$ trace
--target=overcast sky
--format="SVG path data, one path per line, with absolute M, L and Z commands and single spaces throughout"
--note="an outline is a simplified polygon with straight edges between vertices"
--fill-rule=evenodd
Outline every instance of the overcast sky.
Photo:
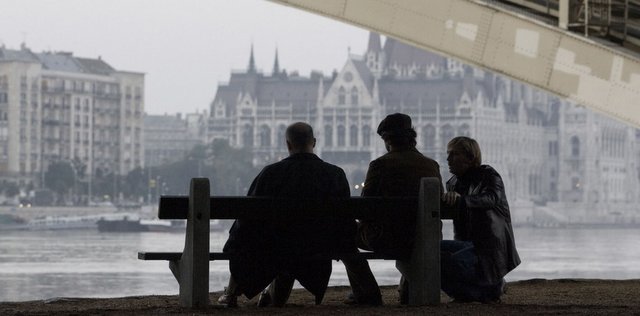
M 208 106 L 214 96 L 218 83 L 227 81 L 232 70 L 246 69 L 252 42 L 258 68 L 268 73 L 271 72 L 276 46 L 279 52 L 280 65 L 289 71 L 296 70 L 307 76 L 311 70 L 319 70 L 328 75 L 332 70 L 343 67 L 350 47 L 352 53 L 363 54 L 368 37 L 367 31 L 343 23 L 263 0 L 0 0 L 0 43 L 11 49 L 18 49 L 23 41 L 33 52 L 50 51 L 72 51 L 75 56 L 94 58 L 100 56 L 116 69 L 142 72 L 146 73 L 146 112 L 156 114 L 208 110 Z

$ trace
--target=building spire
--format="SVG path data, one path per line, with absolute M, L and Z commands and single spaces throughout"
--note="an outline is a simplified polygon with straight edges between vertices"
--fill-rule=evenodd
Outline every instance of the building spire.
M 375 78 L 380 79 L 384 71 L 385 63 L 385 54 L 383 50 L 382 50 L 380 34 L 374 32 L 370 32 L 367 50 L 365 53 L 365 61 L 367 66 L 373 74 Z
M 278 55 L 278 50 L 276 46 L 275 57 L 275 59 L 272 74 L 272 76 L 276 76 L 280 74 L 279 60 Z
M 381 46 L 381 39 L 379 34 L 374 32 L 370 32 L 369 34 L 369 38 L 367 52 L 377 53 L 382 51 Z
M 251 73 L 255 73 L 256 71 L 254 58 L 254 54 L 253 43 L 251 45 L 250 59 L 249 61 L 248 72 Z

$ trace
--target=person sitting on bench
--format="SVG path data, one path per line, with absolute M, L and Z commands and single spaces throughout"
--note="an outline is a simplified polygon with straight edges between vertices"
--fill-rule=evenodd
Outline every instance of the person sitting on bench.
M 416 133 L 412 126 L 411 118 L 407 114 L 395 113 L 388 116 L 382 120 L 377 129 L 377 133 L 382 139 L 388 152 L 370 163 L 366 176 L 362 196 L 400 197 L 407 196 L 418 196 L 421 178 L 426 177 L 436 177 L 441 181 L 439 165 L 436 161 L 421 154 L 416 148 Z M 382 223 L 370 221 L 360 222 L 358 235 L 360 248 L 407 258 L 411 254 L 415 232 L 415 218 L 406 218 L 398 215 L 393 222 Z M 399 287 L 401 304 L 408 304 L 408 283 L 401 265 L 397 265 L 402 275 Z
M 310 261 L 304 258 L 314 254 L 334 252 L 357 252 L 355 241 L 356 225 L 354 220 L 305 220 L 281 222 L 239 219 L 234 222 L 223 250 L 231 255 L 229 262 L 231 275 L 228 287 L 218 301 L 229 306 L 237 306 L 237 296 L 242 294 L 251 299 L 271 283 L 269 289 L 263 292 L 258 302 L 258 306 L 283 306 L 288 299 L 295 279 L 315 296 L 316 304 L 321 302 L 327 287 L 332 268 L 331 260 L 327 259 Z M 313 153 L 316 142 L 311 125 L 299 122 L 289 126 L 286 131 L 286 143 L 290 155 L 282 161 L 266 166 L 254 180 L 249 190 L 248 196 L 265 196 L 283 198 L 299 198 L 323 200 L 346 197 L 350 195 L 349 185 L 344 172 L 341 168 L 323 161 Z M 358 273 L 361 287 L 354 288 L 354 293 L 358 296 L 377 296 L 380 300 L 380 291 L 366 260 L 362 259 L 351 265 L 361 268 L 354 272 L 348 272 L 350 279 L 353 273 Z

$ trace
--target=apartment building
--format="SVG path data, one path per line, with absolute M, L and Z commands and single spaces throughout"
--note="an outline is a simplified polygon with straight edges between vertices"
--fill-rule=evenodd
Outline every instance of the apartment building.
M 18 51 L 0 47 L 0 178 L 38 187 L 49 164 L 59 161 L 71 161 L 76 168 L 83 168 L 86 178 L 97 173 L 103 174 L 112 173 L 122 175 L 139 166 L 144 166 L 143 127 L 144 99 L 144 73 L 117 70 L 99 57 L 97 59 L 76 57 L 71 52 L 50 52 L 34 53 L 23 44 Z

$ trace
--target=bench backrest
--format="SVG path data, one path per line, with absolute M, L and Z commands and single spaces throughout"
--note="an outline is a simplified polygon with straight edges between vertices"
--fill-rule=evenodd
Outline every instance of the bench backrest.
M 403 215 L 415 215 L 419 202 L 418 197 L 355 197 L 321 200 L 293 199 L 277 199 L 266 197 L 210 197 L 210 219 L 275 219 L 280 220 L 290 218 L 303 219 L 326 218 L 341 218 L 391 220 Z M 189 207 L 189 198 L 185 196 L 161 196 L 158 215 L 159 219 L 187 219 Z M 440 219 L 453 219 L 458 215 L 454 210 L 442 208 L 439 215 Z M 432 214 L 433 217 L 438 217 L 438 214 Z

